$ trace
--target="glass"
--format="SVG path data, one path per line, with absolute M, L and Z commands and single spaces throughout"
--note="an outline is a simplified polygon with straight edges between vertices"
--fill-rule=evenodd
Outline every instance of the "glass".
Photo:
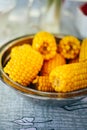
M 32 31 L 33 28 L 34 32 L 34 33 L 40 30 L 41 30 L 41 19 L 43 15 L 45 9 L 45 5 L 46 1 L 44 0 L 45 1 L 41 0 L 36 0 L 38 1 L 34 0 L 28 0 L 28 4 L 29 2 L 28 7 L 28 24 Z
M 10 13 L 8 20 L 8 26 L 10 31 L 9 36 L 11 39 L 16 38 L 14 37 L 20 36 L 26 34 L 26 28 L 28 28 L 27 25 L 28 13 L 27 9 L 28 7 L 28 3 L 27 5 L 28 1 L 29 0 L 24 1 L 26 0 L 20 0 L 16 1 L 16 6 L 14 10 Z
M 42 13 L 43 8 L 42 8 L 44 4 L 44 1 L 40 0 L 25 0 L 27 1 L 23 0 L 22 1 L 21 0 L 17 1 L 16 6 L 16 7 L 11 13 L 9 16 L 8 22 L 9 32 L 12 32 L 10 33 L 9 34 L 10 39 L 12 39 L 16 37 L 28 34 L 32 34 L 40 30 L 40 20 Z
M 8 22 L 8 17 L 12 10 L 14 9 L 16 2 L 15 0 L 0 0 L 0 40 L 6 36 L 8 34 L 8 30 L 9 30 L 7 26 Z
M 68 35 L 73 35 L 81 39 L 84 38 L 82 34 L 80 34 L 84 31 L 80 28 L 85 25 L 83 24 L 85 23 L 82 24 L 81 22 L 83 21 L 84 21 L 83 17 L 79 16 L 80 15 L 78 11 L 78 7 L 80 7 L 84 2 L 85 4 L 86 0 L 64 0 L 64 2 L 61 9 L 61 15 L 60 20 L 61 20 L 60 24 L 60 28 L 61 32 L 60 33 Z M 86 34 L 85 30 L 84 33 L 85 34 Z M 87 23 L 86 21 L 85 24 Z M 79 25 L 79 30 L 78 28 Z M 80 23 L 80 19 L 81 21 Z
M 47 31 L 54 33 L 59 33 L 60 29 L 60 14 L 61 6 L 63 1 L 61 0 L 47 0 L 45 9 L 44 14 L 42 18 L 41 24 L 41 28 L 44 30 L 45 29 Z

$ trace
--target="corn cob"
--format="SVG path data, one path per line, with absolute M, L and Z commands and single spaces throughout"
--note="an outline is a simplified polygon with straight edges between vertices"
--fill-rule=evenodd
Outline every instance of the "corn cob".
M 79 61 L 82 61 L 87 60 L 87 38 L 86 38 L 82 41 L 81 48 L 79 56 Z
M 37 76 L 35 80 L 33 80 L 33 84 L 35 84 L 35 88 L 40 91 L 49 92 L 54 92 L 54 89 L 52 87 L 50 82 L 49 81 L 49 77 L 47 76 Z
M 58 47 L 58 51 L 67 59 L 75 59 L 73 58 L 77 57 L 78 53 L 79 55 L 80 47 L 80 42 L 76 37 L 72 36 L 66 36 L 62 38 L 59 43 Z
M 41 71 L 41 75 L 46 76 L 44 75 L 49 75 L 49 74 L 51 71 L 53 69 L 57 66 L 65 64 L 66 62 L 65 58 L 60 54 L 57 53 L 54 57 L 49 60 L 44 60 L 43 65 Z
M 44 57 L 44 59 L 48 60 L 53 57 L 54 57 L 54 56 L 56 53 L 57 48 L 56 41 L 53 35 L 47 32 L 41 31 L 43 32 L 38 32 L 34 37 L 32 45 L 33 48 L 41 53 Z
M 42 66 L 43 62 L 43 58 L 41 54 L 38 52 L 34 50 L 33 50 L 31 46 L 27 44 L 22 44 L 24 45 L 17 46 L 12 48 L 11 54 L 11 58 L 8 62 L 4 68 L 4 72 L 7 73 L 12 80 L 19 83 L 20 84 L 26 86 L 30 84 L 30 83 L 36 76 L 40 70 Z
M 53 70 L 52 71 L 50 74 L 49 79 L 52 84 L 52 88 L 53 87 L 55 91 L 60 92 L 68 92 L 76 90 L 87 87 L 87 62 L 80 62 L 76 63 L 68 64 L 57 67 Z

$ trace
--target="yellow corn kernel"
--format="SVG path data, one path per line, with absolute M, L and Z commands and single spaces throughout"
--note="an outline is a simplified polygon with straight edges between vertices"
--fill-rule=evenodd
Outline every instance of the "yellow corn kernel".
M 85 38 L 82 42 L 80 52 L 79 57 L 79 61 L 82 61 L 87 60 L 87 38 Z
M 54 89 L 52 87 L 50 82 L 49 81 L 49 77 L 47 76 L 37 76 L 35 80 L 34 79 L 33 84 L 35 84 L 35 88 L 40 91 L 49 92 L 54 92 Z
M 22 44 L 24 45 L 17 46 L 12 48 L 11 54 L 11 58 L 8 62 L 4 68 L 4 72 L 7 73 L 12 80 L 19 83 L 20 84 L 26 86 L 30 84 L 30 83 L 36 76 L 40 70 L 42 66 L 43 62 L 43 58 L 41 54 L 33 49 L 32 48 L 31 46 L 27 44 Z
M 66 36 L 62 38 L 59 43 L 58 47 L 58 51 L 67 59 L 73 59 L 79 55 L 80 47 L 80 41 L 74 36 Z
M 57 48 L 56 41 L 53 35 L 47 32 L 42 31 L 40 32 L 39 32 L 34 36 L 32 46 L 35 50 L 39 51 L 44 57 L 44 59 L 48 60 L 49 59 L 53 57 L 54 57 L 54 56 L 56 53 Z
M 52 84 L 52 87 L 56 90 L 54 91 L 61 92 L 68 92 L 76 90 L 87 87 L 87 62 L 80 62 L 76 63 L 68 64 L 56 67 L 54 70 L 53 69 L 49 76 L 49 79 Z
M 57 66 L 61 65 L 66 64 L 66 60 L 65 59 L 62 55 L 57 53 L 54 57 L 48 60 L 44 60 L 43 65 L 41 71 L 41 75 L 45 76 L 48 75 L 49 75 L 49 74 L 52 70 L 53 69 Z

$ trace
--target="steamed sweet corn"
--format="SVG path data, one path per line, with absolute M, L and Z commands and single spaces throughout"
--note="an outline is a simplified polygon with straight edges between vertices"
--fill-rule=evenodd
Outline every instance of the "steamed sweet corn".
M 26 86 L 30 84 L 30 83 L 36 76 L 40 70 L 42 66 L 43 62 L 43 58 L 41 54 L 33 49 L 32 48 L 29 44 L 24 44 L 22 45 L 13 47 L 11 51 L 11 58 L 8 62 L 4 68 L 4 72 L 8 74 L 8 75 L 13 81 L 17 82 L 22 85 Z
M 34 79 L 33 84 L 35 84 L 35 88 L 40 91 L 49 92 L 54 92 L 54 88 L 53 90 L 51 83 L 49 81 L 49 77 L 47 76 L 37 76 L 35 80 Z
M 57 48 L 56 41 L 53 35 L 47 32 L 41 31 L 43 32 L 38 32 L 34 37 L 32 45 L 33 48 L 41 53 L 44 57 L 44 59 L 49 60 L 49 59 L 54 57 L 56 53 Z
M 49 79 L 52 84 L 52 87 L 56 90 L 54 91 L 61 92 L 68 92 L 76 90 L 87 87 L 87 62 L 78 62 L 80 63 L 76 63 L 68 64 L 57 67 L 53 70 L 52 71 L 50 74 Z
M 78 56 L 80 49 L 80 42 L 76 37 L 72 36 L 66 36 L 62 38 L 59 43 L 58 47 L 58 51 L 67 59 L 73 59 Z
M 82 41 L 81 48 L 79 56 L 79 61 L 82 61 L 87 60 L 87 38 L 86 38 Z
M 57 66 L 65 64 L 66 62 L 65 58 L 60 54 L 57 53 L 54 57 L 48 60 L 45 60 L 43 63 L 43 65 L 41 71 L 41 75 L 46 76 L 44 75 L 49 75 L 49 74 L 52 70 L 53 69 Z

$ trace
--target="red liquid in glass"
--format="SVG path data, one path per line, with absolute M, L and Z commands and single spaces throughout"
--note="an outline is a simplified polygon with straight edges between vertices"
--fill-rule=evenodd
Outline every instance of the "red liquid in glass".
M 80 7 L 80 8 L 84 15 L 87 15 L 87 3 L 85 3 L 85 4 Z

